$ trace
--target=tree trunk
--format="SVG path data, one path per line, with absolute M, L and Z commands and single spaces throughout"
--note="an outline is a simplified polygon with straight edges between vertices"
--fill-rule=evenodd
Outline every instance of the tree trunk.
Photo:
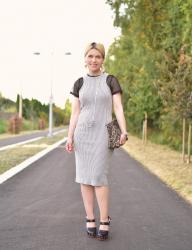
M 147 114 L 145 111 L 145 120 L 143 122 L 143 132 L 142 136 L 143 144 L 146 145 L 147 141 Z
M 183 119 L 183 133 L 182 148 L 182 159 L 184 163 L 185 161 L 185 137 L 186 125 L 186 121 L 184 117 Z
M 189 128 L 188 139 L 188 150 L 187 163 L 188 165 L 190 163 L 190 159 L 191 149 L 191 124 L 189 124 Z
M 143 121 L 142 134 L 142 142 L 144 145 L 145 133 L 145 120 Z
M 147 142 L 147 113 L 145 113 L 145 145 Z

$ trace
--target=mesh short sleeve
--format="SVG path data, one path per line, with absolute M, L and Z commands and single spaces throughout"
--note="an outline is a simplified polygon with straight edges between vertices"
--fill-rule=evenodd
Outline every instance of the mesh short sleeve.
M 73 96 L 79 97 L 79 91 L 83 84 L 83 78 L 82 77 L 77 80 L 75 82 L 70 92 L 70 94 L 75 95 Z
M 107 83 L 111 91 L 112 95 L 117 94 L 115 93 L 120 93 L 122 94 L 123 92 L 118 80 L 115 76 L 112 75 L 108 75 L 107 78 Z

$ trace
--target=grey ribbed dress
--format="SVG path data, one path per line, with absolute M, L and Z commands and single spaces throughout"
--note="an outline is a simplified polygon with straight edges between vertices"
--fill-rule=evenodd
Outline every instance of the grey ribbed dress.
M 108 177 L 110 162 L 113 152 L 113 150 L 108 149 L 108 134 L 106 124 L 112 120 L 112 95 L 122 91 L 120 86 L 116 78 L 103 72 L 100 76 L 91 76 L 87 75 L 76 81 L 70 93 L 79 98 L 80 102 L 80 112 L 74 133 L 74 145 L 76 168 L 76 177 L 75 181 L 78 183 L 86 184 L 94 186 L 103 186 L 108 185 Z

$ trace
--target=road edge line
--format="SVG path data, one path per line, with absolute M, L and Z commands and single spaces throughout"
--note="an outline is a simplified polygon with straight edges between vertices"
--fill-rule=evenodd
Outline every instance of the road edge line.
M 2 174 L 0 176 L 0 184 L 4 183 L 4 182 L 12 177 L 23 170 L 24 169 L 29 166 L 36 161 L 48 153 L 56 148 L 63 143 L 66 142 L 67 138 L 68 137 L 64 137 L 64 138 L 52 145 L 36 154 L 22 162 L 14 167 L 13 167 Z
M 43 138 L 43 136 L 39 137 L 38 137 L 24 141 L 13 144 L 7 145 L 0 148 L 0 151 L 2 151 L 12 148 L 17 147 L 15 146 L 26 144 L 30 142 L 35 142 L 33 141 L 39 140 Z

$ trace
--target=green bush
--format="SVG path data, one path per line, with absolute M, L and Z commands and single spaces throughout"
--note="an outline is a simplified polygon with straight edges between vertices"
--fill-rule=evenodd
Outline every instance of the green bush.
M 23 131 L 34 130 L 38 130 L 38 120 L 33 119 L 35 120 L 34 121 L 23 119 L 23 127 L 22 125 Z
M 7 131 L 8 122 L 6 120 L 2 120 L 1 118 L 0 123 L 0 134 L 8 132 Z
M 166 134 L 162 131 L 158 131 L 153 130 L 148 133 L 148 139 L 152 142 L 158 144 L 171 146 L 169 147 L 175 150 L 180 151 L 182 151 L 181 150 L 182 145 L 181 136 L 177 135 L 179 136 L 174 135 L 172 136 L 166 136 Z

